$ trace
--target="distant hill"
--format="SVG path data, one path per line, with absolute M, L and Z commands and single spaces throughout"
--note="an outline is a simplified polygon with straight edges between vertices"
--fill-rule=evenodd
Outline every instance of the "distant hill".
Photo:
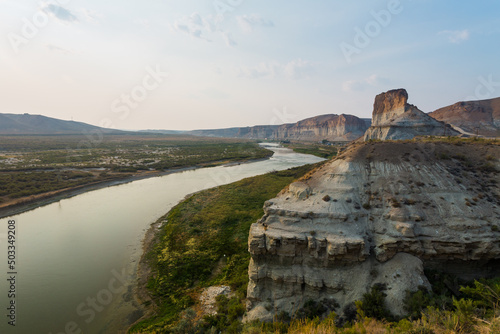
M 314 141 L 326 140 L 333 141 L 350 141 L 361 137 L 369 126 L 369 120 L 365 119 L 361 119 L 355 116 L 343 114 L 339 115 L 333 114 L 327 114 L 308 118 L 295 123 L 279 125 L 262 125 L 258 126 L 207 130 L 194 130 L 187 133 L 199 136 L 230 137 L 256 139 L 285 140 Z
M 111 134 L 112 133 L 123 133 L 122 131 L 103 128 L 80 122 L 62 120 L 40 115 L 24 114 L 14 114 L 0 113 L 0 134 L 7 135 L 48 135 L 71 134 L 80 134 L 87 133 L 94 130 L 99 130 L 103 133 Z
M 489 137 L 495 137 L 500 136 L 500 97 L 498 98 L 476 101 L 459 102 L 452 105 L 435 110 L 428 115 L 440 121 L 443 121 L 450 124 L 458 130 L 458 131 L 473 134 L 477 134 Z
M 271 136 L 275 130 L 280 126 L 278 125 L 262 125 L 264 126 L 241 127 L 237 127 L 218 129 L 208 129 L 187 131 L 186 133 L 197 136 L 216 137 L 243 138 L 241 137 L 258 138 L 262 139 L 267 138 L 266 134 Z M 249 133 L 253 132 L 251 131 L 260 133 L 253 136 Z

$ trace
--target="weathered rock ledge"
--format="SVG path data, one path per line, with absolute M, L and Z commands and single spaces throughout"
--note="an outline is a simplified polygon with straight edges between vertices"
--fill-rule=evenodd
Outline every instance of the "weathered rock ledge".
M 325 164 L 310 175 L 292 184 L 264 206 L 265 216 L 251 227 L 248 245 L 252 259 L 249 267 L 248 308 L 247 321 L 257 318 L 268 320 L 281 311 L 293 314 L 309 299 L 330 301 L 338 306 L 335 311 L 340 314 L 345 306 L 360 298 L 375 283 L 387 284 L 387 304 L 394 314 L 404 314 L 402 300 L 406 290 L 415 290 L 420 286 L 430 287 L 423 271 L 424 267 L 437 268 L 468 278 L 493 274 L 500 272 L 500 193 L 497 182 L 498 174 L 494 169 L 500 170 L 500 147 L 496 145 L 456 145 L 441 143 L 410 143 L 378 142 L 354 144 L 338 158 Z

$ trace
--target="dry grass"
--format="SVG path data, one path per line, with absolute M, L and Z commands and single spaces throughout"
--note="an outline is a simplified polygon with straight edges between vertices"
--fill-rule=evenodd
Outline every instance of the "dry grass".
M 452 312 L 432 312 L 421 319 L 411 322 L 407 320 L 403 320 L 397 323 L 389 323 L 371 318 L 365 318 L 361 321 L 356 322 L 352 327 L 340 328 L 336 327 L 334 321 L 330 319 L 322 321 L 318 319 L 308 320 L 294 320 L 289 326 L 286 333 L 291 334 L 356 334 L 360 333 L 367 334 L 402 334 L 406 333 L 461 334 L 500 334 L 500 316 L 487 320 L 475 318 L 475 325 L 465 328 L 460 323 L 460 319 Z M 243 333 L 250 334 L 278 334 L 284 332 L 277 329 L 273 331 L 265 330 L 258 327 L 249 327 Z

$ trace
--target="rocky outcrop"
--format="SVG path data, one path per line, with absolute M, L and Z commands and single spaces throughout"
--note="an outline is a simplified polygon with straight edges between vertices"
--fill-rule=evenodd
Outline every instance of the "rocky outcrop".
M 202 315 L 217 315 L 217 308 L 216 301 L 217 297 L 223 295 L 229 298 L 231 298 L 234 294 L 229 286 L 223 285 L 219 286 L 211 286 L 202 290 L 199 299 L 201 310 Z
M 407 103 L 408 97 L 408 93 L 403 89 L 396 89 L 377 95 L 375 99 L 371 126 L 364 135 L 364 140 L 377 139 L 384 140 L 393 139 L 391 140 L 411 139 L 418 136 L 430 135 L 437 136 L 453 136 L 461 134 L 454 130 L 448 125 L 443 122 L 438 121 L 424 113 L 415 106 Z
M 241 138 L 264 139 L 276 139 L 276 132 L 279 126 L 263 126 L 256 126 L 250 127 L 238 128 L 238 131 L 234 137 Z
M 369 120 L 361 119 L 355 116 L 342 114 L 343 115 L 328 114 L 305 119 L 296 123 L 279 125 L 268 125 L 248 127 L 211 130 L 200 130 L 190 131 L 191 134 L 204 136 L 231 137 L 255 139 L 283 140 L 306 141 L 319 141 L 323 140 L 336 141 L 352 141 L 362 136 L 368 127 Z
M 399 315 L 404 313 L 402 301 L 406 290 L 415 291 L 419 286 L 430 287 L 422 268 L 434 268 L 468 278 L 500 273 L 500 191 L 497 184 L 500 167 L 500 146 L 486 145 L 410 142 L 360 142 L 352 145 L 338 157 L 286 188 L 275 198 L 265 203 L 263 218 L 251 226 L 248 244 L 250 255 L 247 321 L 258 318 L 268 320 L 281 311 L 293 314 L 309 300 L 324 301 L 325 305 L 336 305 L 335 310 L 338 314 L 378 283 L 386 285 L 386 301 L 390 310 Z M 404 96 L 402 100 L 385 99 L 383 108 L 406 108 Z
M 275 139 L 282 140 L 317 141 L 325 139 L 331 141 L 350 141 L 361 137 L 366 129 L 366 125 L 365 121 L 355 116 L 342 114 L 343 115 L 334 115 L 332 114 L 313 117 L 298 122 L 294 124 L 287 124 L 279 126 L 275 135 Z
M 480 135 L 488 137 L 496 137 L 500 136 L 500 98 L 499 98 L 477 101 L 459 102 L 454 104 L 437 110 L 429 114 L 432 117 L 440 121 L 443 121 L 452 125 L 458 131 L 474 135 Z
M 247 138 L 268 139 L 273 138 L 275 132 L 279 126 L 277 125 L 262 125 L 264 126 L 242 127 L 238 127 L 219 129 L 213 129 L 197 130 L 187 131 L 184 133 L 196 136 L 212 137 L 233 138 Z

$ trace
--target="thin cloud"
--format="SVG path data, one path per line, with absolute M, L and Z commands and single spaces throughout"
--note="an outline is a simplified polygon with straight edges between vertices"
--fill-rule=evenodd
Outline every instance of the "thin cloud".
M 46 4 L 42 9 L 61 21 L 67 22 L 70 23 L 74 22 L 78 22 L 78 18 L 70 11 L 61 6 L 53 4 Z
M 237 16 L 237 20 L 238 24 L 243 31 L 249 33 L 253 31 L 255 27 L 274 27 L 274 23 L 270 20 L 267 20 L 258 15 L 254 14 L 250 15 Z
M 299 58 L 284 64 L 276 62 L 264 62 L 252 67 L 241 67 L 237 70 L 238 76 L 250 78 L 261 78 L 268 77 L 272 78 L 283 77 L 290 79 L 300 79 L 308 77 L 314 73 L 314 67 L 312 63 Z
M 201 17 L 198 13 L 193 13 L 190 18 L 190 19 L 193 24 L 200 26 L 204 26 L 203 21 Z
M 238 44 L 235 40 L 230 32 L 225 30 L 220 27 L 219 23 L 214 15 L 202 16 L 196 11 L 189 16 L 185 16 L 175 20 L 171 27 L 173 31 L 187 34 L 194 38 L 211 42 L 217 38 L 217 35 L 220 35 L 225 44 L 229 47 L 234 47 Z
M 386 83 L 390 80 L 381 77 L 375 74 L 373 74 L 368 77 L 360 80 L 349 80 L 342 83 L 342 91 L 347 92 L 357 92 L 362 91 L 370 87 L 377 87 Z
M 314 73 L 314 69 L 313 65 L 309 61 L 305 61 L 299 58 L 300 59 L 293 60 L 288 63 L 284 66 L 284 72 L 287 77 L 294 79 L 300 79 L 308 77 Z
M 196 12 L 188 16 L 183 17 L 175 21 L 172 26 L 173 30 L 179 32 L 185 33 L 195 38 L 202 39 L 209 41 L 211 41 L 205 36 L 214 31 L 213 26 L 210 22 L 208 18 L 203 18 Z
M 443 35 L 447 38 L 449 42 L 455 44 L 459 44 L 469 39 L 470 35 L 470 32 L 466 29 L 462 30 L 453 30 L 455 31 L 448 30 L 442 31 L 437 34 L 442 35 Z
M 222 32 L 222 35 L 225 42 L 227 46 L 232 47 L 236 46 L 237 44 L 234 40 L 229 32 Z
M 86 21 L 94 23 L 98 23 L 102 20 L 103 16 L 103 14 L 102 13 L 87 9 L 83 8 L 79 10 L 80 16 L 86 19 Z
M 252 67 L 248 67 L 244 66 L 238 69 L 238 76 L 243 77 L 252 78 L 257 79 L 255 78 L 272 77 L 276 77 L 281 71 L 282 66 L 278 63 L 274 62 L 262 62 L 257 65 Z

